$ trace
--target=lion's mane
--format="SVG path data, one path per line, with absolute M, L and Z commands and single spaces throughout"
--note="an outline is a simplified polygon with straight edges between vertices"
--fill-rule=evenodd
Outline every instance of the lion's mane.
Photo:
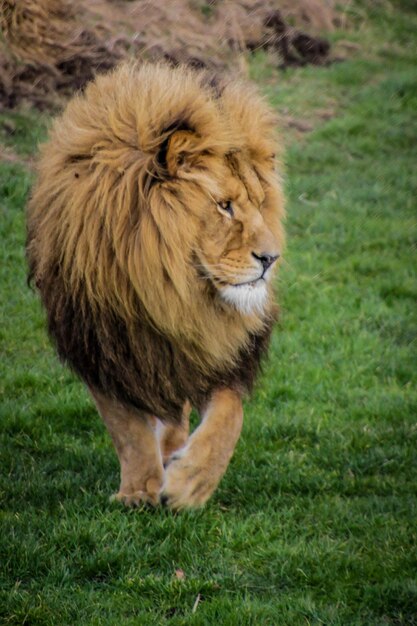
M 90 387 L 165 419 L 177 419 L 187 397 L 195 407 L 201 406 L 213 388 L 225 385 L 249 389 L 268 341 L 273 315 L 272 298 L 265 315 L 244 315 L 216 301 L 208 281 L 198 280 L 193 265 L 193 248 L 201 227 L 193 211 L 193 188 L 206 185 L 208 194 L 213 192 L 203 166 L 192 175 L 185 199 L 168 175 L 166 159 L 167 142 L 174 130 L 192 130 L 199 138 L 199 154 L 222 155 L 245 146 L 261 171 L 264 157 L 276 150 L 273 139 L 275 122 L 267 106 L 254 90 L 234 81 L 222 87 L 212 85 L 205 74 L 186 69 L 148 64 L 127 64 L 89 84 L 84 94 L 75 97 L 54 124 L 48 142 L 42 148 L 38 179 L 29 202 L 27 252 L 30 279 L 37 285 L 47 312 L 49 332 L 62 359 L 70 365 Z M 266 180 L 271 174 L 267 170 L 261 174 Z

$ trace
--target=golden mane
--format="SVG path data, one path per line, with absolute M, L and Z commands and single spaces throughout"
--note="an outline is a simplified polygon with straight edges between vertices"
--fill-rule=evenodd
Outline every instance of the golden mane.
M 47 310 L 56 305 L 50 302 L 54 277 L 59 275 L 75 309 L 112 312 L 133 335 L 139 317 L 177 346 L 203 371 L 232 366 L 253 335 L 262 331 L 272 314 L 273 304 L 272 292 L 264 314 L 245 315 L 223 303 L 213 292 L 208 282 L 196 278 L 194 253 L 202 232 L 195 206 L 202 188 L 207 196 L 216 197 L 221 193 L 212 175 L 218 161 L 229 153 L 245 150 L 276 204 L 277 228 L 281 241 L 283 236 L 279 221 L 283 212 L 280 186 L 268 163 L 277 149 L 274 136 L 276 121 L 267 105 L 252 87 L 233 81 L 220 87 L 212 86 L 204 72 L 151 64 L 124 64 L 110 74 L 99 77 L 69 103 L 62 116 L 55 121 L 48 142 L 42 148 L 38 178 L 28 208 L 28 256 L 31 275 L 40 289 Z M 166 158 L 168 143 L 173 133 L 182 130 L 193 133 L 197 140 L 189 152 L 194 153 L 196 166 L 183 173 L 180 180 L 170 174 Z

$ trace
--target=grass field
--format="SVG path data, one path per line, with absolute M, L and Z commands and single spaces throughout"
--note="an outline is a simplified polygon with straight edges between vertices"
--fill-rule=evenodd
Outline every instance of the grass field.
M 323 68 L 310 67 L 279 73 L 260 55 L 253 61 L 252 72 L 279 111 L 314 125 L 313 132 L 287 131 L 288 250 L 279 283 L 282 320 L 274 335 L 270 358 L 252 400 L 246 403 L 244 431 L 230 467 L 214 497 L 203 510 L 174 514 L 164 510 L 126 510 L 107 498 L 118 487 L 118 464 L 108 436 L 82 385 L 58 363 L 44 330 L 44 318 L 36 296 L 25 287 L 24 236 L 24 204 L 33 178 L 24 162 L 0 164 L 1 398 L 0 441 L 0 624 L 113 625 L 171 624 L 371 626 L 417 624 L 417 557 L 416 553 L 417 429 L 416 347 L 417 325 L 417 165 L 417 18 L 412 1 L 394 4 L 378 3 L 348 32 L 334 34 L 334 40 L 348 40 L 361 46 L 346 61 Z M 1 140 L 24 159 L 34 154 L 48 122 L 47 117 L 25 111 L 0 115 Z

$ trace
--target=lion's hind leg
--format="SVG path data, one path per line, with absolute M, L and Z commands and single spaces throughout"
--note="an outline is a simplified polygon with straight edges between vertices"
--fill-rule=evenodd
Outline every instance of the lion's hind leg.
M 188 440 L 189 432 L 189 421 L 192 405 L 187 401 L 184 406 L 182 418 L 180 423 L 162 423 L 158 419 L 156 429 L 161 451 L 162 459 L 164 466 L 166 465 L 172 454 L 184 446 Z
M 126 407 L 119 402 L 94 391 L 90 390 L 100 413 L 112 438 L 120 463 L 121 480 L 119 492 L 113 497 L 129 506 L 137 506 L 143 503 L 158 504 L 163 478 L 163 467 L 159 445 L 154 426 L 154 418 L 130 408 Z

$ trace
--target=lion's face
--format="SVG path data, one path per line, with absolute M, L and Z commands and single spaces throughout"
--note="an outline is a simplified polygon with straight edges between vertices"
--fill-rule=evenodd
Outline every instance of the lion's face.
M 252 164 L 242 155 L 235 155 L 226 159 L 222 169 L 221 192 L 219 196 L 211 199 L 204 216 L 204 228 L 201 235 L 199 249 L 196 256 L 201 264 L 202 273 L 209 278 L 224 300 L 232 305 L 243 313 L 262 312 L 268 298 L 268 287 L 281 251 L 280 233 L 274 218 L 275 210 L 270 191 L 261 180 Z
M 182 160 L 180 167 L 175 170 L 177 185 L 188 204 L 189 218 L 188 228 L 192 228 L 190 221 L 197 220 L 196 237 L 193 248 L 196 273 L 201 280 L 210 282 L 224 301 L 244 314 L 262 313 L 268 301 L 269 287 L 282 248 L 282 231 L 279 219 L 282 200 L 278 183 L 273 173 L 274 157 L 271 153 L 261 161 L 253 162 L 247 150 L 243 149 L 217 156 L 199 153 L 188 165 Z M 181 144 L 184 150 L 184 142 L 193 138 L 182 133 Z

